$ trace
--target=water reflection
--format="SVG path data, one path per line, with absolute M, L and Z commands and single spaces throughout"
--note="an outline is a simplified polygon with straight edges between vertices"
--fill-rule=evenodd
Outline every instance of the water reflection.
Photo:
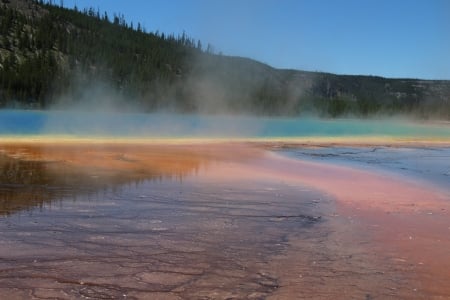
M 79 145 L 8 145 L 1 147 L 0 168 L 2 215 L 15 214 L 8 218 L 0 218 L 0 282 L 2 298 L 115 299 L 210 299 L 215 298 L 262 299 L 276 291 L 280 285 L 278 275 L 269 265 L 272 256 L 281 254 L 288 245 L 287 233 L 294 231 L 306 232 L 321 221 L 317 216 L 316 193 L 303 191 L 299 202 L 298 186 L 287 186 L 234 174 L 236 181 L 206 180 L 204 175 L 213 173 L 217 165 L 191 181 L 191 175 L 215 162 L 234 162 L 254 156 L 258 151 L 250 149 L 241 152 L 236 145 L 198 146 Z M 38 214 L 32 213 L 20 214 L 16 212 L 26 209 L 32 210 L 40 206 L 47 207 Z M 242 170 L 227 169 L 241 175 Z M 64 205 L 53 205 L 61 200 Z
M 50 298 L 61 299 L 265 299 L 271 296 L 278 299 L 309 298 L 342 298 L 342 291 L 347 291 L 348 298 L 411 298 L 418 295 L 409 282 L 410 269 L 397 262 L 382 264 L 386 259 L 373 254 L 368 231 L 355 231 L 346 216 L 338 217 L 330 198 L 302 184 L 300 180 L 317 177 L 316 167 L 269 155 L 258 156 L 262 151 L 236 145 L 183 146 L 71 144 L 41 144 L 1 145 L 0 184 L 3 214 L 15 214 L 7 218 L 0 218 L 0 283 L 2 299 Z M 39 213 L 14 213 L 25 209 L 32 210 L 40 206 L 47 207 Z M 319 169 L 322 175 L 334 169 Z
M 84 195 L 127 184 L 140 184 L 145 181 L 162 180 L 166 179 L 181 180 L 188 175 L 196 173 L 208 160 L 201 152 L 184 149 L 175 149 L 169 150 L 156 147 L 129 146 L 81 145 L 2 145 L 0 149 L 0 215 L 8 215 L 18 211 L 41 207 L 45 204 L 65 197 L 74 198 L 80 194 Z

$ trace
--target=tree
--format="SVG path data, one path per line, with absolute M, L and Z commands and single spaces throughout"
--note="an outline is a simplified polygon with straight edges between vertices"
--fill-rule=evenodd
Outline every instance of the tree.
M 206 53 L 210 54 L 213 54 L 214 52 L 214 47 L 209 43 L 207 44 Z

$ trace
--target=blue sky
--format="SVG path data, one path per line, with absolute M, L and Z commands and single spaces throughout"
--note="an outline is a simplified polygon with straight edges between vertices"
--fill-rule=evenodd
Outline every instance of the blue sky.
M 450 1 L 444 0 L 127 0 L 64 0 L 64 5 L 71 8 L 76 4 L 78 8 L 91 7 L 105 11 L 111 16 L 115 13 L 122 13 L 128 22 L 132 21 L 136 25 L 138 21 L 149 31 L 180 34 L 184 31 L 193 38 L 201 40 L 204 45 L 209 42 L 222 54 L 249 57 L 279 68 L 288 68 L 344 74 L 363 74 L 390 77 L 401 77 L 435 79 L 450 79 Z

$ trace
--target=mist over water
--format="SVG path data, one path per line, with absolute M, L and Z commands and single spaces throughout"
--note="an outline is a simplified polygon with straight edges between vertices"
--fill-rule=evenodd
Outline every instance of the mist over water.
M 436 138 L 450 138 L 450 125 L 446 123 L 416 123 L 411 121 L 381 120 L 338 119 L 334 120 L 311 118 L 279 118 L 219 115 L 172 114 L 166 113 L 147 114 L 133 113 L 65 111 L 37 111 L 3 110 L 0 114 L 0 135 L 61 135 L 95 137 L 100 136 L 148 138 L 191 138 L 261 138 L 330 137 L 363 136 L 419 137 Z

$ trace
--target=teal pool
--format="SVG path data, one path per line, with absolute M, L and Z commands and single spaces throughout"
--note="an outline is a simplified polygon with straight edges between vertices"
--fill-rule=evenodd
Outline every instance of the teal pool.
M 107 136 L 146 137 L 236 137 L 242 138 L 313 137 L 379 136 L 406 137 L 450 138 L 450 123 L 415 123 L 410 121 L 389 119 L 375 120 L 342 119 L 334 120 L 328 120 L 313 118 L 276 118 L 260 117 L 213 115 L 207 115 L 146 114 L 93 113 L 85 112 L 46 111 L 0 110 L 0 135 L 46 135 Z

